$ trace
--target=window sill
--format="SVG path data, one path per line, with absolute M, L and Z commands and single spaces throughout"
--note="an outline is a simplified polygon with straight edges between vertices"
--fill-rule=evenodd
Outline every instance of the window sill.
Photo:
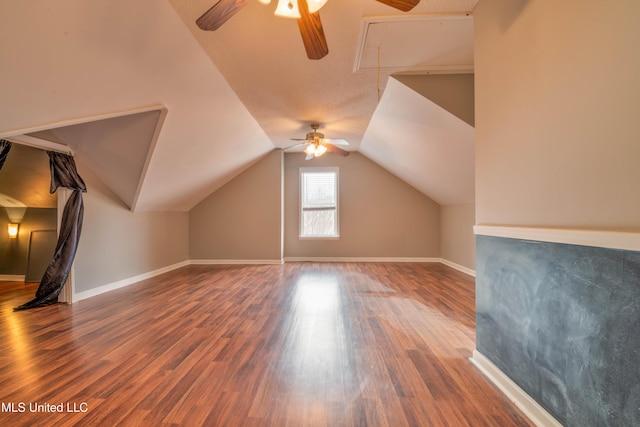
M 341 236 L 299 236 L 299 240 L 339 240 Z

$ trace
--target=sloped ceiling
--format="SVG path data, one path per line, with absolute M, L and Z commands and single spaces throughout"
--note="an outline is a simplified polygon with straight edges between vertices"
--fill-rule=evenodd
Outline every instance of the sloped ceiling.
M 140 211 L 167 210 L 187 210 L 265 153 L 273 149 L 272 143 L 180 20 L 167 2 L 152 0 L 65 0 L 57 1 L 36 0 L 25 2 L 0 2 L 0 80 L 2 99 L 0 106 L 0 138 L 110 118 L 158 104 L 165 106 L 168 112 L 154 150 L 135 208 Z
M 34 137 L 66 145 L 73 150 L 74 156 L 90 167 L 94 174 L 100 178 L 130 209 L 134 210 L 148 165 L 151 159 L 156 139 L 156 134 L 159 134 L 166 110 L 162 109 L 104 119 L 76 125 L 65 126 L 29 134 Z
M 440 205 L 470 204 L 474 202 L 474 128 L 464 121 L 395 79 L 390 79 L 381 102 L 365 134 L 360 148 L 360 152 L 430 197 Z
M 324 125 L 323 133 L 328 137 L 346 138 L 356 151 L 378 104 L 378 90 L 383 91 L 389 73 L 372 71 L 353 73 L 358 53 L 360 34 L 365 17 L 391 17 L 408 18 L 422 15 L 465 14 L 471 12 L 477 0 L 423 0 L 410 12 L 404 13 L 374 0 L 329 0 L 320 12 L 330 54 L 318 61 L 307 60 L 296 21 L 274 16 L 275 1 L 266 6 L 256 1 L 251 1 L 216 31 L 202 31 L 195 24 L 196 19 L 217 1 L 215 0 L 169 0 L 183 21 L 225 77 L 233 89 L 276 146 L 285 148 L 293 137 L 303 137 L 311 121 Z M 381 69 L 394 68 L 387 60 L 402 58 L 402 51 L 409 56 L 417 44 L 428 51 L 430 45 L 438 45 L 445 40 L 423 40 L 413 32 L 404 41 L 387 47 L 395 52 L 381 51 Z
M 362 149 L 364 154 L 377 161 L 386 150 L 405 150 L 416 158 L 418 138 L 403 138 L 404 144 L 385 143 L 378 129 L 399 109 L 393 104 L 406 101 L 406 95 L 383 96 L 389 72 L 353 72 L 363 18 L 375 16 L 416 16 L 434 14 L 465 14 L 471 12 L 477 0 L 424 0 L 407 15 L 373 0 L 329 1 L 320 12 L 331 53 L 318 62 L 306 59 L 296 22 L 273 16 L 274 3 L 268 6 L 253 1 L 215 32 L 200 31 L 193 22 L 216 0 L 81 0 L 0 2 L 0 85 L 3 101 L 0 105 L 0 137 L 51 131 L 38 134 L 76 147 L 79 156 L 110 150 L 109 141 L 122 136 L 122 122 L 109 120 L 160 107 L 167 110 L 155 143 L 146 137 L 132 138 L 137 166 L 129 169 L 126 186 L 121 181 L 106 183 L 135 211 L 187 210 L 272 149 L 290 145 L 290 138 L 305 136 L 310 122 L 320 122 L 327 137 L 348 138 L 351 150 Z M 440 197 L 437 183 L 423 186 L 422 181 L 433 177 L 422 174 L 407 176 L 399 162 L 382 165 L 434 199 L 444 202 L 466 200 L 466 196 Z M 97 169 L 104 179 L 119 173 L 115 154 L 107 165 L 100 156 L 94 156 L 92 169 Z M 425 45 L 439 41 L 412 39 L 409 35 L 406 46 Z M 416 123 L 405 128 L 424 135 L 424 128 Z M 76 141 L 78 135 L 92 134 L 92 140 Z M 380 70 L 392 69 L 385 61 L 384 51 Z

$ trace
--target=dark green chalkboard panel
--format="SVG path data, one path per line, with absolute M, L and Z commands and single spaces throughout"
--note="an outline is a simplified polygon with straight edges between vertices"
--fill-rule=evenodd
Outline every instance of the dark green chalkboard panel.
M 477 236 L 476 269 L 477 297 L 477 348 L 557 419 L 567 426 L 640 426 L 640 252 L 618 250 L 483 236 Z

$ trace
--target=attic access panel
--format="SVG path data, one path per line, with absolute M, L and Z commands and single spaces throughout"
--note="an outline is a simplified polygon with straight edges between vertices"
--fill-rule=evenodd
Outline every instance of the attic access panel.
M 358 46 L 358 50 L 353 72 L 378 71 L 389 73 L 472 73 L 474 68 L 473 55 L 473 19 L 470 14 L 458 15 L 412 15 L 363 18 Z

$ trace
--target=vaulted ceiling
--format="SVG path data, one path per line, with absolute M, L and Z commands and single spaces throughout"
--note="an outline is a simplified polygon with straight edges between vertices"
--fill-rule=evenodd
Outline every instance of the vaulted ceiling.
M 0 10 L 0 137 L 12 139 L 25 135 L 69 146 L 133 211 L 187 210 L 273 149 L 291 146 L 290 137 L 303 137 L 312 121 L 320 123 L 326 136 L 349 139 L 351 150 L 358 150 L 441 204 L 473 202 L 473 114 L 448 103 L 449 95 L 425 98 L 418 74 L 472 71 L 471 19 L 467 17 L 478 0 L 423 0 L 412 12 L 402 13 L 374 0 L 329 0 L 320 12 L 329 49 L 328 56 L 315 62 L 306 58 L 296 21 L 273 16 L 274 6 L 251 2 L 215 32 L 200 31 L 194 21 L 217 0 L 58 0 L 32 0 L 28 2 L 1 2 Z M 391 72 L 414 74 L 388 81 Z M 460 75 L 460 86 L 468 88 L 468 80 Z M 472 91 L 462 103 L 472 103 Z

